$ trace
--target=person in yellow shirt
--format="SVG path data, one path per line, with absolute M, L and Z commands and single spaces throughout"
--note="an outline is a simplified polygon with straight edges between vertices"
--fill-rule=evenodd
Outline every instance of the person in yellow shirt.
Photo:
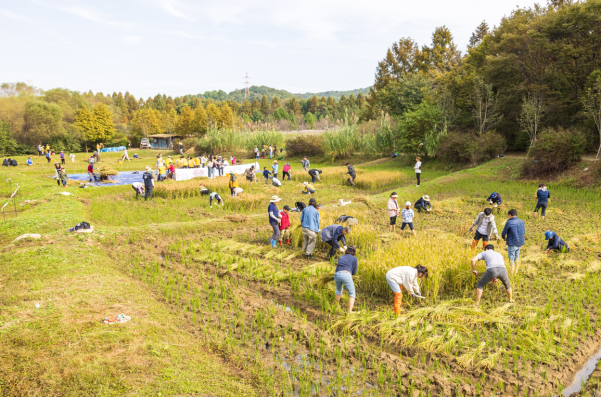
M 179 169 L 180 167 L 181 169 L 181 163 L 180 159 L 176 159 L 175 162 L 175 167 Z
M 307 182 L 303 182 L 304 190 L 301 192 L 304 194 L 313 194 L 315 193 L 315 189 L 313 185 Z
M 188 162 L 188 168 L 195 168 L 195 164 L 194 159 L 192 159 L 189 155 Z
M 166 162 L 169 167 L 172 163 L 173 165 L 173 162 L 170 155 L 169 157 L 168 155 Z
M 163 163 L 163 165 L 159 166 L 159 172 L 158 181 L 161 181 L 166 179 L 166 167 Z
M 46 151 L 47 153 L 50 152 L 50 148 L 49 144 L 46 144 Z
M 180 159 L 180 168 L 185 169 L 189 168 L 188 167 L 188 164 L 187 159 L 183 156 L 181 156 Z
M 239 185 L 236 179 L 236 175 L 234 172 L 230 172 L 229 189 L 230 187 L 231 196 L 234 197 L 236 196 L 235 189 L 239 187 Z
M 195 168 L 200 168 L 200 166 L 201 162 L 199 157 L 195 157 L 194 160 Z

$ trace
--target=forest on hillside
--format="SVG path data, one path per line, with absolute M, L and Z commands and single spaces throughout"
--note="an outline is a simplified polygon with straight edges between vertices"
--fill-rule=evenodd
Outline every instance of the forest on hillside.
M 536 146 L 538 141 L 560 142 L 577 147 L 579 151 L 596 151 L 600 146 L 601 124 L 601 0 L 574 2 L 567 0 L 551 0 L 547 5 L 516 9 L 492 28 L 484 21 L 474 30 L 465 53 L 460 51 L 449 29 L 444 26 L 434 29 L 431 44 L 420 46 L 412 39 L 405 37 L 393 42 L 381 61 L 377 63 L 374 83 L 366 96 L 361 92 L 341 95 L 337 100 L 332 93 L 303 98 L 266 87 L 252 87 L 253 99 L 243 98 L 240 90 L 227 94 L 223 91 L 178 97 L 163 94 L 137 99 L 127 92 L 109 94 L 72 91 L 62 87 L 43 92 L 24 83 L 4 83 L 0 88 L 0 149 L 4 152 L 25 152 L 40 143 L 48 143 L 57 149 L 78 150 L 97 141 L 106 145 L 135 143 L 144 136 L 160 133 L 175 133 L 181 136 L 201 137 L 211 130 L 229 129 L 233 130 L 331 128 L 352 124 L 369 126 L 360 132 L 377 134 L 384 121 L 394 149 L 411 151 L 420 146 L 427 155 L 463 158 L 473 157 L 469 152 L 490 146 L 492 154 L 502 148 L 525 150 Z
M 196 94 L 195 96 L 202 99 L 210 99 L 222 101 L 230 100 L 235 101 L 241 104 L 247 99 L 252 102 L 256 98 L 260 101 L 265 94 L 268 101 L 272 101 L 275 96 L 279 99 L 289 99 L 293 97 L 297 99 L 310 99 L 314 96 L 319 97 L 330 97 L 337 101 L 343 96 L 348 97 L 352 95 L 356 98 L 360 92 L 363 96 L 369 93 L 370 87 L 352 90 L 342 91 L 327 91 L 315 93 L 291 93 L 287 91 L 263 86 L 256 86 L 254 85 L 249 87 L 249 95 L 245 98 L 245 89 L 237 89 L 227 93 L 222 90 L 207 91 L 202 94 Z M 194 95 L 189 97 L 194 98 Z

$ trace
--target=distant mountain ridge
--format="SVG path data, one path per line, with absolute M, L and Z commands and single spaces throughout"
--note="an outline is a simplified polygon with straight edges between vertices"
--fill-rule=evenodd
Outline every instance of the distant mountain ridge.
M 242 103 L 245 99 L 247 99 L 252 102 L 255 97 L 260 101 L 264 94 L 270 102 L 276 95 L 280 99 L 283 99 L 295 97 L 298 99 L 310 99 L 315 95 L 319 98 L 323 96 L 326 97 L 331 96 L 334 100 L 338 100 L 343 94 L 347 97 L 352 94 L 356 97 L 360 93 L 366 96 L 369 92 L 370 87 L 344 91 L 328 91 L 316 93 L 291 93 L 287 91 L 264 86 L 254 86 L 249 87 L 249 96 L 246 98 L 244 97 L 244 89 L 237 89 L 228 93 L 222 90 L 211 91 L 207 91 L 203 94 L 189 95 L 191 97 L 196 97 L 224 101 L 228 99 Z

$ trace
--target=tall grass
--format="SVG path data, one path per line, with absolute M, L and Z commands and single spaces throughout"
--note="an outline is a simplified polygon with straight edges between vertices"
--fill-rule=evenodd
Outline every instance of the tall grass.
M 227 151 L 245 149 L 252 151 L 256 145 L 259 149 L 262 144 L 268 145 L 274 144 L 280 147 L 284 147 L 284 135 L 279 131 L 269 130 L 252 132 L 250 131 L 242 131 L 231 129 L 210 129 L 205 136 L 199 139 L 196 147 L 196 151 L 201 153 L 214 154 Z

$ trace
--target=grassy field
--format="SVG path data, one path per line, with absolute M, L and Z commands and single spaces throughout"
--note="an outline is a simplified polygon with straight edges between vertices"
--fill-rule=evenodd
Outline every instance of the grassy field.
M 492 395 L 546 396 L 560 393 L 587 358 L 599 349 L 601 289 L 601 203 L 598 190 L 572 187 L 570 183 L 548 182 L 552 197 L 546 220 L 533 219 L 537 181 L 518 180 L 519 158 L 498 159 L 479 167 L 453 172 L 425 163 L 421 187 L 416 188 L 412 167 L 403 159 L 373 159 L 360 157 L 353 161 L 358 174 L 356 188 L 345 183 L 343 162 L 312 159 L 312 167 L 325 170 L 315 196 L 321 209 L 322 228 L 344 213 L 360 220 L 347 240 L 358 249 L 357 315 L 346 315 L 334 300 L 333 264 L 327 260 L 327 245 L 319 241 L 314 260 L 303 260 L 299 213 L 292 213 L 292 245 L 272 250 L 268 245 L 270 230 L 265 214 L 271 194 L 283 197 L 280 207 L 309 199 L 300 193 L 309 176 L 300 172 L 300 159 L 291 160 L 293 178 L 280 188 L 242 181 L 243 194 L 232 200 L 227 193 L 227 177 L 210 181 L 210 188 L 224 194 L 226 206 L 209 208 L 208 198 L 198 195 L 198 181 L 157 183 L 154 202 L 137 201 L 130 185 L 81 188 L 73 181 L 63 190 L 52 178 L 52 165 L 35 157 L 36 165 L 0 169 L 3 182 L 9 178 L 21 186 L 16 202 L 17 216 L 9 212 L 0 228 L 0 299 L 2 307 L 0 322 L 0 395 L 199 395 L 203 396 L 274 395 L 349 395 L 359 393 L 376 396 Z M 505 203 L 496 217 L 499 234 L 512 207 L 526 223 L 526 245 L 522 250 L 520 272 L 511 279 L 516 302 L 508 305 L 502 283 L 487 285 L 480 307 L 473 304 L 475 279 L 469 266 L 471 236 L 465 234 L 492 191 L 500 192 Z M 398 319 L 392 313 L 392 295 L 384 277 L 389 268 L 420 263 L 429 267 L 430 277 L 420 286 L 427 300 L 406 299 L 409 304 Z M 415 215 L 416 237 L 389 233 L 386 203 L 391 191 L 399 193 L 399 202 L 415 201 L 425 193 L 432 198 L 433 212 Z M 572 247 L 572 253 L 544 255 L 544 230 L 555 230 Z M 102 160 L 118 171 L 139 170 L 154 163 L 154 153 L 142 153 L 143 159 L 117 165 L 118 153 L 104 155 Z M 90 222 L 96 230 L 89 234 L 70 233 L 66 230 L 81 221 Z M 76 163 L 67 162 L 67 173 L 85 173 L 84 154 L 78 154 Z M 102 318 L 123 313 L 133 318 L 125 324 L 102 324 Z M 3 205 L 10 195 L 10 184 L 2 182 L 0 193 Z M 42 238 L 11 242 L 23 233 L 40 233 Z M 507 258 L 506 244 L 492 240 L 497 250 Z M 352 203 L 343 207 L 337 205 L 339 198 Z M 271 161 L 261 160 L 261 168 Z M 346 294 L 340 305 L 346 307 Z

